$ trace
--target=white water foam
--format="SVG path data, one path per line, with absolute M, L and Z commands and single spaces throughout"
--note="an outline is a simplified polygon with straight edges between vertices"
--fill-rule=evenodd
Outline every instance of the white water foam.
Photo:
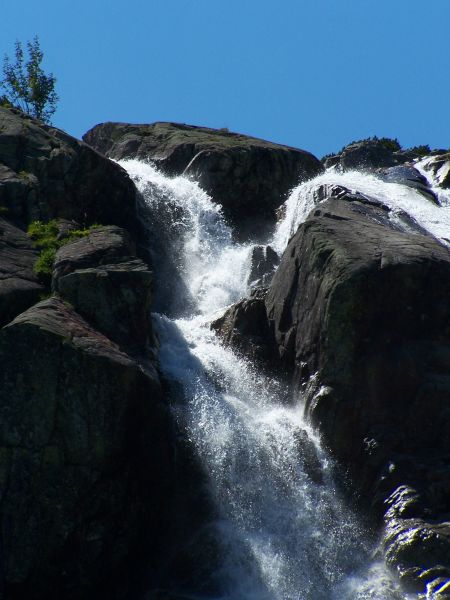
M 430 164 L 436 158 L 431 156 L 432 157 L 427 157 L 415 163 L 414 166 L 419 172 L 423 176 L 428 180 L 431 188 L 438 200 L 441 206 L 446 208 L 450 208 L 450 189 L 443 189 L 440 185 L 445 176 L 449 173 L 450 167 L 448 162 L 444 163 L 441 167 L 435 174 L 430 169 Z
M 358 192 L 376 199 L 391 209 L 393 220 L 399 211 L 404 211 L 409 215 L 422 227 L 445 244 L 450 244 L 450 195 L 447 191 L 443 191 L 435 185 L 431 186 L 441 201 L 441 207 L 435 204 L 415 189 L 401 184 L 385 182 L 373 175 L 356 171 L 352 171 L 341 173 L 329 168 L 325 173 L 311 180 L 301 184 L 292 191 L 284 207 L 284 217 L 278 224 L 272 244 L 278 252 L 283 252 L 290 238 L 296 231 L 298 227 L 306 218 L 316 203 L 314 192 L 320 185 L 338 185 L 346 188 L 353 192 Z M 426 177 L 430 176 L 429 172 L 419 168 L 420 164 L 414 166 Z
M 231 231 L 223 219 L 220 208 L 195 182 L 181 176 L 170 178 L 163 175 L 150 164 L 135 160 L 127 160 L 120 163 L 128 172 L 135 182 L 149 208 L 150 222 L 152 214 L 158 213 L 158 223 L 162 222 L 160 213 L 166 214 L 170 226 L 177 234 L 183 246 L 180 273 L 189 291 L 196 300 L 199 311 L 203 314 L 211 314 L 245 296 L 247 289 L 246 279 L 248 274 L 250 246 L 233 244 Z
M 209 326 L 212 315 L 246 294 L 251 245 L 233 245 L 230 231 L 223 221 L 219 207 L 193 182 L 183 177 L 165 178 L 149 164 L 125 160 L 122 164 L 134 179 L 148 206 L 149 213 L 168 209 L 167 217 L 180 236 L 183 248 L 180 270 L 188 288 L 197 300 L 197 308 L 176 321 L 155 313 L 154 319 L 160 342 L 160 364 L 166 378 L 182 383 L 184 401 L 177 404 L 175 410 L 209 475 L 211 492 L 221 516 L 215 526 L 225 551 L 220 576 L 222 583 L 221 600 L 389 600 L 402 598 L 383 566 L 371 559 L 371 541 L 337 491 L 333 477 L 333 466 L 314 433 L 303 420 L 301 407 L 285 404 L 286 392 L 281 384 L 255 371 L 250 364 L 219 343 Z M 309 212 L 312 190 L 326 175 L 295 189 L 287 202 L 285 219 L 279 226 L 274 239 L 278 251 L 283 250 L 289 236 Z M 374 183 L 365 183 L 364 194 Z

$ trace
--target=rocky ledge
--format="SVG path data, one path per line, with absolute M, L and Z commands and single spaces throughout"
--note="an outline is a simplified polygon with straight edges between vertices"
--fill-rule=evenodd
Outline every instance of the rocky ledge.
M 0 206 L 16 224 L 23 227 L 32 221 L 40 219 L 45 221 L 57 217 L 74 220 L 84 225 L 95 223 L 120 225 L 134 232 L 137 225 L 135 203 L 135 189 L 126 172 L 87 145 L 59 130 L 32 119 L 20 111 L 0 107 Z
M 226 129 L 214 129 L 171 123 L 157 123 L 146 125 L 135 125 L 119 123 L 105 123 L 96 126 L 84 135 L 83 140 L 107 156 L 116 159 L 131 159 L 150 160 L 167 175 L 192 175 L 223 209 L 224 214 L 232 225 L 238 239 L 263 239 L 274 225 L 276 218 L 275 211 L 281 205 L 290 189 L 302 181 L 318 174 L 324 169 L 321 163 L 311 154 L 305 151 L 230 132 Z

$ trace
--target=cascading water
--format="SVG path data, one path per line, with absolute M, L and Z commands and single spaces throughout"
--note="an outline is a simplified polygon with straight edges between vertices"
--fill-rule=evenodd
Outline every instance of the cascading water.
M 395 223 L 398 213 L 403 212 L 409 215 L 419 226 L 444 243 L 449 244 L 450 228 L 450 192 L 436 186 L 431 182 L 430 188 L 439 199 L 440 205 L 435 204 L 415 189 L 398 183 L 392 183 L 383 181 L 374 175 L 357 171 L 352 171 L 341 173 L 330 169 L 323 174 L 299 186 L 293 190 L 285 204 L 285 212 L 284 217 L 278 225 L 272 244 L 278 252 L 282 252 L 286 246 L 290 237 L 304 220 L 317 202 L 314 192 L 319 186 L 341 186 L 353 192 L 358 192 L 377 200 L 391 209 L 390 217 Z M 428 173 L 421 167 L 421 162 L 414 166 L 426 178 Z
M 160 363 L 165 377 L 183 385 L 184 399 L 175 409 L 209 475 L 210 487 L 219 515 L 215 527 L 224 552 L 217 577 L 221 585 L 220 600 L 388 600 L 404 598 L 380 563 L 371 559 L 372 541 L 345 505 L 333 482 L 333 466 L 314 433 L 303 420 L 301 407 L 282 402 L 286 392 L 281 384 L 255 371 L 252 365 L 221 345 L 209 327 L 210 321 L 247 292 L 251 246 L 233 244 L 230 230 L 223 221 L 219 208 L 196 183 L 182 177 L 166 178 L 148 164 L 136 161 L 122 161 L 148 205 L 150 228 L 153 214 L 158 223 L 170 218 L 176 232 L 178 248 L 177 268 L 190 298 L 182 317 L 173 321 L 163 314 L 155 314 L 154 319 L 160 342 Z M 423 227 L 442 239 L 450 222 L 450 207 L 435 206 L 413 189 L 390 183 L 356 172 L 341 174 L 328 172 L 294 189 L 286 203 L 284 217 L 278 226 L 271 244 L 282 253 L 289 238 L 315 204 L 314 191 L 321 184 L 337 184 L 375 197 L 395 210 L 405 210 Z

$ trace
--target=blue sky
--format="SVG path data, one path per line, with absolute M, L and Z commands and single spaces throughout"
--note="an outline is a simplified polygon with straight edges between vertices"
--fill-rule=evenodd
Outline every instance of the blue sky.
M 24 42 L 38 34 L 45 57 L 45 69 L 56 74 L 60 104 L 53 123 L 78 137 L 97 123 L 110 120 L 133 122 L 175 121 L 214 127 L 220 127 L 307 149 L 319 156 L 337 150 L 350 141 L 373 135 L 395 137 L 405 146 L 428 143 L 433 147 L 450 147 L 450 0 L 130 0 L 120 3 L 115 0 L 26 0 L 2 3 L 0 14 L 0 56 L 13 53 L 16 38 Z

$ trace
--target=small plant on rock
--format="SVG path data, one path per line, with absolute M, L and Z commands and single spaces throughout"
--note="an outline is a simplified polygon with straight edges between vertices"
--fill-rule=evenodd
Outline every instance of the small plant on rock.
M 40 255 L 34 266 L 34 271 L 45 285 L 49 285 L 51 281 L 53 266 L 57 250 L 66 244 L 88 235 L 94 229 L 101 225 L 95 224 L 87 228 L 69 231 L 64 237 L 58 237 L 60 232 L 58 223 L 55 219 L 45 223 L 39 220 L 31 223 L 28 228 L 28 235 L 34 241 L 36 246 L 40 249 Z

